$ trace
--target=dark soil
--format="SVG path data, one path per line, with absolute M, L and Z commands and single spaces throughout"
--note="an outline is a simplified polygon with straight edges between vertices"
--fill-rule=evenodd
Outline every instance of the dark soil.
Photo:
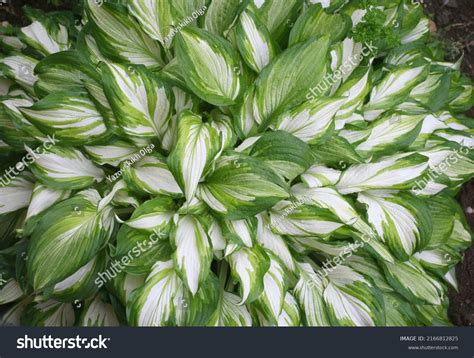
M 458 58 L 460 54 L 464 53 L 463 71 L 474 80 L 474 0 L 418 0 L 423 4 L 434 23 L 434 27 L 440 40 L 446 43 L 447 54 L 454 59 Z M 450 302 L 449 317 L 454 324 L 460 326 L 474 326 L 474 245 L 465 254 L 464 260 L 456 268 L 456 274 L 459 285 L 459 293 L 452 289 L 449 293 Z M 21 14 L 21 6 L 27 5 L 47 11 L 67 10 L 78 4 L 78 0 L 62 0 L 60 6 L 55 6 L 53 0 L 0 0 L 0 21 L 6 20 L 14 24 L 26 24 L 26 20 Z M 470 225 L 474 231 L 474 180 L 464 186 L 457 197 L 464 210 Z M 474 108 L 468 114 L 474 118 Z

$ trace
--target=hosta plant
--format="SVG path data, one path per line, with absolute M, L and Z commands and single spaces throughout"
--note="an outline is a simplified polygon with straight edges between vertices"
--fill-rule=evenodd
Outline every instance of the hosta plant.
M 78 11 L 47 13 L 25 7 L 30 24 L 20 28 L 4 23 L 1 29 L 1 66 L 0 145 L 2 172 L 0 192 L 0 306 L 3 325 L 66 326 L 390 326 L 449 325 L 447 288 L 458 288 L 454 269 L 471 243 L 471 233 L 454 195 L 474 175 L 473 122 L 463 114 L 473 106 L 473 86 L 460 71 L 461 59 L 444 58 L 443 45 L 435 39 L 421 5 L 410 0 L 245 0 L 158 0 L 88 1 L 81 3 Z

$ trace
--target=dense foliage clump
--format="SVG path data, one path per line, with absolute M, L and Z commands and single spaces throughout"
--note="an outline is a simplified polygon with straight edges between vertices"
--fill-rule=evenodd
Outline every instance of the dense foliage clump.
M 341 0 L 162 0 L 88 1 L 78 4 L 77 11 L 46 13 L 25 7 L 30 25 L 19 28 L 3 23 L 0 32 L 0 164 L 0 309 L 2 324 L 42 326 L 380 326 L 447 325 L 447 286 L 458 287 L 453 269 L 473 240 L 463 213 L 453 196 L 474 175 L 473 120 L 462 115 L 473 106 L 473 86 L 460 72 L 461 61 L 447 62 L 441 46 L 430 36 L 429 21 L 420 5 L 410 0 L 357 1 Z

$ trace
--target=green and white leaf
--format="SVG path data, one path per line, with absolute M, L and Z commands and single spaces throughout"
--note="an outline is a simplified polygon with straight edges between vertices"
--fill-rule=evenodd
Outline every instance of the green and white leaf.
M 181 190 L 169 169 L 164 158 L 157 153 L 153 153 L 136 162 L 130 166 L 127 165 L 123 167 L 123 172 L 124 178 L 129 185 L 137 191 L 144 194 L 165 195 L 176 197 L 182 196 Z
M 70 46 L 68 31 L 66 27 L 59 23 L 55 24 L 50 22 L 43 21 L 34 21 L 33 23 L 20 29 L 21 39 L 24 43 L 38 51 L 45 56 L 47 56 L 58 52 L 67 50 Z
M 344 225 L 328 210 L 320 208 L 309 206 L 307 202 L 303 201 L 292 202 L 288 201 L 280 201 L 270 212 L 270 219 L 272 231 L 280 235 L 299 236 L 324 236 L 329 235 Z
M 141 230 L 145 230 L 151 232 L 159 232 L 163 234 L 168 234 L 172 225 L 172 219 L 175 213 L 175 206 L 172 198 L 165 196 L 159 196 L 144 203 L 135 209 L 131 217 L 125 224 L 130 227 Z
M 301 175 L 301 179 L 308 187 L 313 188 L 331 186 L 335 185 L 338 182 L 341 175 L 341 171 L 317 164 L 310 167 L 306 172 Z
M 75 322 L 75 313 L 72 304 L 68 303 L 63 303 L 51 300 L 40 302 L 32 302 L 26 307 L 21 320 L 22 325 L 38 327 L 72 327 Z
M 172 260 L 165 262 L 157 262 L 154 266 L 152 271 L 147 278 L 144 285 L 133 292 L 130 297 L 130 302 L 127 306 L 127 318 L 129 323 L 134 326 L 167 326 L 176 324 L 176 315 L 177 301 L 183 294 L 182 292 L 183 288 L 182 283 L 174 270 Z
M 192 91 L 203 100 L 217 106 L 231 105 L 235 103 L 241 91 L 241 81 L 239 73 L 240 63 L 238 56 L 235 52 L 230 43 L 218 36 L 208 31 L 195 28 L 185 28 L 177 35 L 176 48 L 176 55 L 178 63 L 187 84 Z
M 168 88 L 149 71 L 143 68 L 116 64 L 107 64 L 103 69 L 104 92 L 112 109 L 119 126 L 126 134 L 143 138 L 150 138 L 157 137 L 161 140 L 164 136 L 167 129 L 171 117 L 174 104 L 171 90 Z
M 384 263 L 383 266 L 384 272 L 389 283 L 395 290 L 409 301 L 415 304 L 423 303 L 433 305 L 439 305 L 444 298 L 444 286 L 427 273 L 418 265 L 411 261 L 401 263 L 399 262 L 393 263 Z
M 271 253 L 280 260 L 283 264 L 290 272 L 294 272 L 296 270 L 296 266 L 292 255 L 284 239 L 280 236 L 273 233 L 270 228 L 268 216 L 260 213 L 257 217 L 258 222 L 257 225 L 257 241 L 262 248 Z
M 228 31 L 235 21 L 242 7 L 247 1 L 245 0 L 213 0 L 208 7 L 204 21 L 204 28 L 209 31 L 217 35 L 225 36 Z
M 251 248 L 243 247 L 228 256 L 228 260 L 234 280 L 239 281 L 242 300 L 240 304 L 253 302 L 261 295 L 264 289 L 264 277 L 270 266 L 270 260 L 268 256 L 262 248 L 256 245 Z
M 246 10 L 241 13 L 236 29 L 236 34 L 237 44 L 241 55 L 246 64 L 257 73 L 260 73 L 276 56 L 278 52 L 276 44 L 274 43 L 269 31 L 265 26 L 252 12 Z
M 285 297 L 282 310 L 279 317 L 277 323 L 279 327 L 297 327 L 301 325 L 301 321 L 300 310 L 297 302 L 295 298 L 291 294 L 287 292 L 285 295 Z
M 104 3 L 99 3 L 94 0 L 88 0 L 84 3 L 87 16 L 92 26 L 92 34 L 101 53 L 106 57 L 118 62 L 123 62 L 133 64 L 140 64 L 150 67 L 162 67 L 164 64 L 161 55 L 161 48 L 159 43 L 148 37 L 138 24 L 128 15 L 126 7 L 116 4 L 108 2 Z
M 419 199 L 408 194 L 388 191 L 373 191 L 369 192 L 359 193 L 358 197 L 358 201 L 367 205 L 367 212 L 368 220 L 373 226 L 378 234 L 396 256 L 402 260 L 407 259 L 417 251 L 423 248 L 428 242 L 431 236 L 431 216 L 425 203 Z
M 349 194 L 367 190 L 380 189 L 409 189 L 414 181 L 423 175 L 428 166 L 428 158 L 419 154 L 413 153 L 402 153 L 396 155 L 382 158 L 377 161 L 366 164 L 360 164 L 352 166 L 343 172 L 339 181 L 336 185 L 337 190 L 342 194 Z
M 329 52 L 329 40 L 326 36 L 318 40 L 313 39 L 301 44 L 296 45 L 286 50 L 276 57 L 273 62 L 262 71 L 255 83 L 256 86 L 253 104 L 255 118 L 258 123 L 264 126 L 268 124 L 272 121 L 272 116 L 286 109 L 296 106 L 303 102 L 307 93 L 309 88 L 317 86 L 326 74 L 326 70 L 327 56 Z
M 95 279 L 99 272 L 105 268 L 105 259 L 100 255 L 98 255 L 71 275 L 53 286 L 51 290 L 51 296 L 55 299 L 64 302 L 76 302 L 88 298 L 97 292 L 99 288 L 96 284 Z
M 283 131 L 276 131 L 274 132 L 268 132 L 261 136 L 252 146 L 250 153 L 251 156 L 260 159 L 282 177 L 291 181 L 308 169 L 314 161 L 313 153 L 308 145 L 293 135 Z
M 79 151 L 76 149 L 65 147 L 60 147 L 57 145 L 38 153 L 38 149 L 34 150 L 27 148 L 27 152 L 36 160 L 31 164 L 31 169 L 35 176 L 48 186 L 57 189 L 66 189 L 73 190 L 86 188 L 97 182 L 102 182 L 105 175 L 102 169 L 96 166 Z
M 108 164 L 118 168 L 121 162 L 125 161 L 130 158 L 140 150 L 134 145 L 128 142 L 121 140 L 115 140 L 109 144 L 101 145 L 93 145 L 85 146 L 84 149 L 90 158 L 96 163 L 100 165 Z
M 177 219 L 176 228 L 171 237 L 173 244 L 176 248 L 174 255 L 174 260 L 176 269 L 182 278 L 184 282 L 193 295 L 195 295 L 203 281 L 207 279 L 210 270 L 210 266 L 213 258 L 212 249 L 208 236 L 201 223 L 194 217 L 190 215 L 186 215 Z
M 284 182 L 268 167 L 262 161 L 240 154 L 231 154 L 233 155 L 223 156 L 218 159 L 216 163 L 215 170 L 198 189 L 197 196 L 207 204 L 214 212 L 231 220 L 242 219 L 255 215 L 265 210 L 270 208 L 279 201 L 289 196 Z M 234 183 L 239 183 L 238 187 Z
M 261 311 L 269 321 L 277 322 L 282 312 L 285 300 L 286 288 L 286 277 L 283 266 L 270 255 L 270 266 L 263 279 L 264 289 L 261 295 L 255 303 L 261 308 Z
M 405 101 L 405 100 L 413 88 L 427 77 L 428 73 L 428 68 L 425 64 L 420 66 L 413 66 L 399 67 L 385 75 L 381 82 L 374 87 L 371 92 L 370 100 L 364 108 L 364 117 L 367 120 L 375 120 L 381 114 L 385 112 L 387 108 L 391 108 Z
M 55 204 L 59 202 L 69 198 L 71 194 L 71 190 L 59 190 L 50 188 L 40 183 L 36 183 L 32 193 L 31 200 L 28 207 L 27 215 L 25 220 L 32 219 L 45 211 Z
M 226 239 L 231 241 L 231 242 L 241 246 L 245 246 L 251 248 L 256 240 L 256 221 L 252 218 L 247 219 L 237 220 L 224 220 L 222 223 L 222 228 Z
M 36 59 L 27 56 L 25 55 L 20 54 L 6 57 L 0 59 L 0 68 L 7 77 L 18 84 L 30 94 L 34 94 L 33 86 L 38 78 L 34 73 L 34 69 L 38 62 Z
M 368 137 L 361 143 L 354 148 L 362 155 L 385 153 L 390 153 L 407 148 L 417 137 L 423 125 L 424 115 L 413 116 L 411 115 L 396 114 L 379 119 L 369 126 L 370 133 Z
M 345 101 L 336 114 L 336 129 L 341 129 L 349 118 L 354 115 L 355 111 L 359 110 L 363 105 L 365 98 L 370 91 L 372 78 L 372 72 L 371 68 L 359 67 L 353 73 L 338 89 L 335 93 L 335 96 L 345 98 Z
M 317 100 L 307 101 L 296 107 L 279 115 L 275 121 L 275 127 L 280 130 L 285 131 L 292 134 L 303 141 L 312 144 L 318 143 L 323 138 L 334 129 L 335 125 L 333 120 L 336 114 L 340 110 L 342 105 L 348 101 L 344 98 L 332 97 L 319 97 Z
M 357 273 L 347 266 L 341 265 L 329 272 L 328 277 L 329 282 L 324 290 L 324 300 L 326 304 L 329 317 L 333 325 L 344 326 L 370 326 L 383 325 L 383 316 L 382 305 L 378 300 L 371 284 L 361 275 Z
M 297 20 L 291 30 L 289 41 L 289 46 L 309 40 L 312 36 L 318 38 L 326 35 L 330 35 L 331 41 L 336 42 L 341 41 L 345 36 L 352 25 L 349 17 L 344 14 L 329 14 L 323 10 L 323 6 L 317 5 L 313 5 L 308 8 Z
M 223 290 L 222 294 L 220 306 L 219 315 L 216 326 L 225 327 L 248 327 L 252 326 L 252 318 L 246 306 L 241 304 L 242 299 L 238 296 L 232 293 Z
M 309 263 L 299 263 L 300 278 L 295 287 L 294 294 L 302 311 L 302 321 L 307 326 L 329 326 L 330 322 L 327 313 L 323 297 L 324 287 L 321 277 L 315 273 L 312 267 Z
M 197 187 L 203 175 L 207 172 L 219 153 L 221 148 L 221 138 L 218 132 L 211 125 L 204 123 L 200 117 L 187 111 L 182 113 L 179 119 L 178 130 L 178 140 L 176 146 L 170 154 L 168 160 L 168 164 L 171 171 L 185 194 L 186 199 L 189 201 L 194 197 Z
M 3 214 L 13 212 L 28 207 L 33 193 L 34 184 L 32 175 L 28 172 L 22 172 L 20 176 L 15 176 L 10 180 L 8 177 L 4 179 L 2 177 L 2 182 L 0 186 L 0 214 Z
M 298 10 L 300 10 L 303 4 L 303 0 L 275 0 L 271 1 L 267 0 L 251 0 L 249 7 L 252 11 L 254 11 L 268 29 L 275 40 L 279 41 L 286 33 L 293 23 L 295 17 L 296 17 Z
M 19 109 L 26 119 L 35 125 L 43 132 L 49 134 L 54 134 L 58 139 L 69 143 L 78 145 L 87 144 L 101 139 L 106 136 L 108 131 L 103 118 L 91 100 L 80 93 L 57 93 L 48 95 L 28 108 L 23 107 Z
M 109 303 L 104 302 L 98 294 L 96 297 L 87 304 L 82 313 L 78 324 L 82 327 L 116 327 L 120 325 L 119 321 L 114 310 L 113 306 Z
M 100 196 L 95 190 L 89 190 L 80 193 L 73 197 L 54 206 L 45 213 L 34 230 L 28 246 L 28 257 L 27 266 L 31 281 L 34 289 L 40 289 L 60 282 L 74 273 L 93 259 L 111 236 L 114 226 L 114 217 L 112 208 L 107 207 L 101 211 L 96 210 Z M 52 270 L 50 265 L 53 261 L 56 270 Z

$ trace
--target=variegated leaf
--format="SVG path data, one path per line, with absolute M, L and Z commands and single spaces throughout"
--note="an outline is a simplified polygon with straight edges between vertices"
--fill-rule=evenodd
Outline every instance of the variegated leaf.
M 308 187 L 313 188 L 321 187 L 332 186 L 338 182 L 341 175 L 341 171 L 337 170 L 327 167 L 319 165 L 314 165 L 301 175 L 301 179 Z
M 279 327 L 297 327 L 301 325 L 301 319 L 300 310 L 297 302 L 295 298 L 291 294 L 287 292 L 284 301 L 282 311 L 279 316 L 277 323 Z
M 324 290 L 324 300 L 327 306 L 327 311 L 332 324 L 342 326 L 376 326 L 384 324 L 384 316 L 382 302 L 378 299 L 377 294 L 371 284 L 361 275 L 357 273 L 347 266 L 340 265 L 328 274 L 328 278 L 329 282 Z
M 182 297 L 183 286 L 179 278 L 174 270 L 172 260 L 165 262 L 157 262 L 142 287 L 134 291 L 131 296 L 129 305 L 127 305 L 127 315 L 128 321 L 131 325 L 140 326 L 160 326 L 175 325 L 177 312 L 178 308 L 176 298 Z
M 6 76 L 17 83 L 23 88 L 30 94 L 34 94 L 33 86 L 38 79 L 34 73 L 34 69 L 38 62 L 36 59 L 26 56 L 27 55 L 18 54 L 0 59 L 0 68 Z
M 88 303 L 84 309 L 80 318 L 79 325 L 83 327 L 114 327 L 120 325 L 118 319 L 114 310 L 113 306 L 109 303 L 104 302 L 98 294 L 97 296 Z
M 45 56 L 47 56 L 58 52 L 67 50 L 70 46 L 70 43 L 67 28 L 62 24 L 49 21 L 34 21 L 33 23 L 20 29 L 21 35 L 21 40 L 29 46 L 38 51 Z
M 28 225 L 34 226 L 40 214 L 47 210 L 53 205 L 59 202 L 69 198 L 71 194 L 71 190 L 59 190 L 50 188 L 40 183 L 36 183 L 32 193 L 31 200 L 29 204 L 27 214 L 25 219 Z
M 231 327 L 248 327 L 252 326 L 252 318 L 246 306 L 239 303 L 242 301 L 240 297 L 234 294 L 229 292 L 223 291 L 222 294 L 220 306 L 219 315 L 216 326 Z
M 166 236 L 171 229 L 175 206 L 172 198 L 165 196 L 161 196 L 147 201 L 138 207 L 133 213 L 131 217 L 125 224 L 130 227 L 141 230 L 145 230 L 151 232 L 159 232 Z
M 303 0 L 250 0 L 250 7 L 262 21 L 268 29 L 275 40 L 279 41 L 289 29 L 293 25 L 294 19 L 303 4 Z
M 350 194 L 366 190 L 379 189 L 408 189 L 415 180 L 422 176 L 428 166 L 428 158 L 419 154 L 407 153 L 403 153 L 383 158 L 373 163 L 355 165 L 350 167 L 342 173 L 340 180 L 336 185 L 338 191 L 342 194 Z
M 245 10 L 240 16 L 239 21 L 237 25 L 236 32 L 237 43 L 240 53 L 246 64 L 256 72 L 259 73 L 277 56 L 277 47 L 272 38 L 268 30 L 263 23 L 261 23 L 259 19 L 249 11 Z
M 311 144 L 315 144 L 322 140 L 335 128 L 334 119 L 336 113 L 340 110 L 342 105 L 347 102 L 345 98 L 325 98 L 321 97 L 312 101 L 307 101 L 296 107 L 279 115 L 275 121 L 275 127 L 281 130 L 292 134 L 303 141 Z
M 201 223 L 194 217 L 189 214 L 179 218 L 176 224 L 176 228 L 171 237 L 173 244 L 176 248 L 174 258 L 176 269 L 182 278 L 184 282 L 194 296 L 197 292 L 201 283 L 207 279 L 209 273 L 212 260 L 212 248 L 208 236 Z
M 415 252 L 423 248 L 428 242 L 431 236 L 431 216 L 425 203 L 421 200 L 408 194 L 385 191 L 362 192 L 358 196 L 358 201 L 367 205 L 367 210 L 368 220 L 374 227 L 378 234 L 396 256 L 402 260 L 407 259 Z
M 423 123 L 424 115 L 415 116 L 399 114 L 395 114 L 380 119 L 375 122 L 369 127 L 370 133 L 367 138 L 362 141 L 355 149 L 363 155 L 385 153 L 390 154 L 408 147 L 416 138 L 420 132 Z
M 222 231 L 226 239 L 237 245 L 241 246 L 252 247 L 256 240 L 256 220 L 253 218 L 247 218 L 249 219 L 235 220 L 224 220 L 222 223 Z
M 369 93 L 372 79 L 372 72 L 371 67 L 358 67 L 353 73 L 338 89 L 334 95 L 346 99 L 336 114 L 336 129 L 341 129 L 352 115 L 363 106 L 364 100 L 368 93 Z
M 375 254 L 384 260 L 389 262 L 393 262 L 393 257 L 384 245 L 380 241 L 376 234 L 346 198 L 332 188 L 308 188 L 303 184 L 298 184 L 292 187 L 292 193 L 300 202 L 304 201 L 305 203 L 327 209 L 332 212 L 335 216 L 339 218 L 340 222 L 355 229 L 354 235 L 358 241 L 368 245 Z
M 69 143 L 79 145 L 87 144 L 102 139 L 106 136 L 108 131 L 104 121 L 94 104 L 90 99 L 78 93 L 58 93 L 49 95 L 39 101 L 34 103 L 31 107 L 26 107 L 19 108 L 20 112 L 32 123 L 45 133 L 56 136 L 60 141 L 63 140 Z
M 428 73 L 428 68 L 425 64 L 420 66 L 416 66 L 399 67 L 387 74 L 382 80 L 382 81 L 373 88 L 370 96 L 370 100 L 364 108 L 364 117 L 368 120 L 374 120 L 381 114 L 385 112 L 388 108 L 392 108 L 405 100 L 413 88 L 427 77 Z
M 89 298 L 99 290 L 99 286 L 96 285 L 95 278 L 105 267 L 105 257 L 99 254 L 71 275 L 63 280 L 57 283 L 52 287 L 47 289 L 46 292 L 50 293 L 51 297 L 59 301 L 66 302 L 77 302 L 81 300 Z
M 150 72 L 144 68 L 120 65 L 118 64 L 109 64 L 103 67 L 103 71 L 104 91 L 114 113 L 118 124 L 126 134 L 142 138 L 157 137 L 162 140 L 166 131 L 171 117 L 174 104 L 171 90 L 169 89 Z
M 329 49 L 329 41 L 326 36 L 318 40 L 313 39 L 301 44 L 296 45 L 286 50 L 276 57 L 274 61 L 261 72 L 256 82 L 256 87 L 253 104 L 255 119 L 260 124 L 267 125 L 271 120 L 273 115 L 290 107 L 296 106 L 304 101 L 308 89 L 318 85 L 326 73 L 326 60 Z M 309 72 L 313 75 L 308 76 Z
M 263 135 L 254 143 L 250 152 L 250 156 L 260 159 L 282 177 L 291 181 L 304 172 L 314 161 L 311 149 L 308 145 L 296 137 L 283 131 L 277 131 L 275 132 L 268 132 Z
M 85 146 L 84 149 L 90 158 L 96 163 L 102 165 L 109 164 L 115 167 L 119 166 L 121 162 L 131 158 L 140 151 L 136 146 L 128 142 L 121 140 L 114 140 L 109 143 L 102 145 L 93 145 Z M 145 151 L 144 149 L 141 150 Z
M 100 51 L 107 57 L 118 62 L 122 62 L 134 64 L 140 64 L 150 67 L 160 67 L 164 64 L 161 55 L 161 48 L 158 42 L 151 39 L 143 32 L 141 28 L 127 12 L 126 7 L 109 2 L 104 3 L 100 3 L 94 0 L 87 0 L 85 3 L 86 12 L 93 29 L 92 33 L 95 40 Z
M 34 184 L 32 175 L 28 172 L 24 172 L 17 176 L 13 176 L 12 179 L 2 177 L 0 185 L 0 214 L 3 214 L 13 212 L 28 207 L 33 193 Z
M 207 102 L 216 105 L 230 105 L 234 104 L 241 91 L 241 80 L 238 71 L 240 68 L 239 58 L 230 44 L 222 38 L 205 30 L 190 28 L 185 28 L 177 36 L 177 40 L 176 47 L 178 63 L 183 74 L 187 85 L 198 96 Z
M 146 275 L 136 275 L 124 272 L 116 274 L 118 275 L 107 285 L 108 289 L 115 293 L 115 294 L 123 305 L 126 306 L 133 291 L 143 285 L 146 279 Z M 97 278 L 97 282 L 101 283 L 100 282 Z
M 306 326 L 329 326 L 330 322 L 327 314 L 323 297 L 324 287 L 320 276 L 315 273 L 311 265 L 307 263 L 299 263 L 300 278 L 294 290 L 294 294 L 302 311 L 302 320 Z
M 127 317 L 130 324 L 136 326 L 204 326 L 211 323 L 217 307 L 219 298 L 218 288 L 216 287 L 217 279 L 211 276 L 203 285 L 196 295 L 190 296 L 186 293 L 183 284 L 174 270 L 172 261 L 162 262 L 158 261 L 154 266 L 144 285 L 132 293 L 127 310 Z
M 202 200 L 213 210 L 218 214 L 232 220 L 247 218 L 268 209 L 281 200 L 289 196 L 284 182 L 269 168 L 259 160 L 244 155 L 234 154 L 219 158 L 216 164 L 215 170 L 198 189 L 198 197 Z
M 344 14 L 328 14 L 323 10 L 323 6 L 317 5 L 312 5 L 297 20 L 291 30 L 289 41 L 289 46 L 306 41 L 312 37 L 321 37 L 326 35 L 330 35 L 331 41 L 336 42 L 342 40 L 346 35 L 352 24 L 349 17 Z
M 420 266 L 411 261 L 401 263 L 384 263 L 383 266 L 384 272 L 389 283 L 394 289 L 412 303 L 417 304 L 424 303 L 432 305 L 438 305 L 443 301 L 445 287 L 423 270 Z
M 112 209 L 108 207 L 99 212 L 97 207 L 100 197 L 96 190 L 89 190 L 80 193 L 72 198 L 57 204 L 44 215 L 34 230 L 28 248 L 28 258 L 27 265 L 30 279 L 34 288 L 39 289 L 58 283 L 74 273 L 94 258 L 110 237 L 114 227 L 114 218 Z M 56 270 L 51 270 L 50 263 L 54 262 Z
M 285 300 L 286 288 L 286 277 L 283 266 L 270 255 L 270 266 L 263 279 L 264 287 L 263 292 L 256 302 L 264 316 L 271 322 L 277 322 L 282 312 Z
M 183 196 L 181 190 L 175 179 L 169 169 L 164 158 L 157 153 L 153 153 L 130 165 L 124 165 L 123 170 L 124 178 L 128 184 L 139 192 L 158 195 L 158 194 L 169 195 L 175 197 Z
M 204 26 L 205 29 L 217 35 L 221 36 L 226 35 L 226 33 L 233 24 L 235 20 L 242 8 L 249 0 L 213 0 L 210 4 L 205 15 Z
M 286 201 L 280 201 L 270 212 L 271 229 L 276 233 L 281 235 L 298 236 L 324 236 L 329 235 L 344 225 L 327 209 L 324 209 L 310 206 L 304 201 L 298 201 L 294 202 Z
M 33 302 L 29 304 L 26 307 L 21 319 L 21 324 L 26 326 L 43 327 L 73 327 L 75 320 L 75 315 L 73 307 L 71 303 L 62 303 L 52 300 L 48 300 L 41 302 Z
M 55 146 L 51 146 L 55 143 L 49 143 L 49 148 L 45 146 L 46 150 L 40 151 L 27 148 L 29 155 L 34 161 L 31 168 L 36 177 L 52 188 L 61 189 L 81 189 L 89 187 L 94 183 L 103 181 L 105 175 L 102 169 L 98 168 L 77 149 Z
M 169 260 L 173 251 L 166 232 L 155 230 L 151 231 L 136 229 L 123 224 L 117 234 L 116 243 L 116 248 L 113 252 L 114 256 L 104 274 L 100 277 L 99 284 L 103 285 L 115 275 L 117 271 L 125 271 L 129 273 L 137 275 L 148 274 L 157 261 Z
M 282 237 L 273 233 L 270 229 L 270 223 L 268 219 L 265 214 L 261 214 L 257 216 L 258 223 L 257 226 L 257 241 L 266 251 L 270 252 L 281 261 L 288 270 L 292 272 L 296 271 L 296 266 L 292 255 L 286 243 Z
M 39 97 L 43 97 L 49 94 L 59 92 L 84 92 L 85 88 L 84 81 L 99 81 L 100 77 L 92 64 L 77 51 L 73 50 L 69 50 L 56 53 L 48 56 L 41 60 L 34 69 L 39 80 L 35 84 L 35 92 Z
M 264 277 L 270 266 L 270 260 L 268 256 L 262 248 L 256 245 L 251 248 L 244 247 L 234 252 L 228 257 L 228 261 L 231 268 L 232 275 L 234 279 L 240 282 L 240 288 L 242 299 L 241 303 L 249 303 L 256 300 L 262 293 L 264 289 Z
M 178 140 L 176 146 L 170 154 L 168 161 L 169 168 L 180 185 L 188 201 L 194 197 L 198 185 L 202 177 L 209 169 L 221 149 L 221 138 L 219 134 L 211 125 L 204 123 L 200 117 L 187 111 L 182 113 L 179 120 L 178 133 Z

